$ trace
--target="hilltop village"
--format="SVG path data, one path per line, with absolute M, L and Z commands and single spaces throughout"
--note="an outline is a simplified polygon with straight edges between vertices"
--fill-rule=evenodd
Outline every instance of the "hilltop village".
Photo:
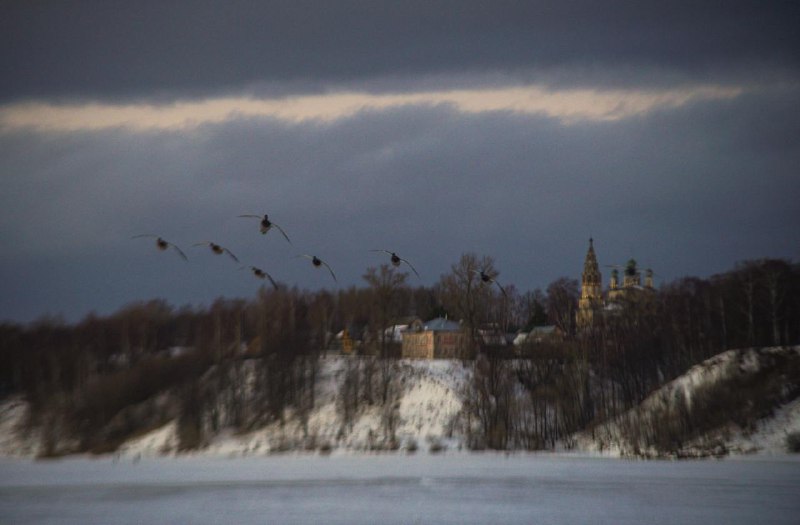
M 655 292 L 652 268 L 644 271 L 644 280 L 635 259 L 630 259 L 624 267 L 613 266 L 607 289 L 603 289 L 602 276 L 595 252 L 593 239 L 589 239 L 589 247 L 585 258 L 581 280 L 580 296 L 574 316 L 575 333 L 571 334 L 563 327 L 544 322 L 510 333 L 501 331 L 498 323 L 489 323 L 478 328 L 477 335 L 484 350 L 504 353 L 508 355 L 519 354 L 520 349 L 527 344 L 556 344 L 564 342 L 571 335 L 579 335 L 593 329 L 602 318 L 620 311 L 624 304 L 638 303 L 642 304 L 653 298 Z M 469 332 L 463 320 L 456 320 L 441 317 L 425 320 L 413 316 L 404 318 L 384 329 L 383 336 L 387 342 L 400 346 L 399 358 L 449 359 L 465 357 L 469 344 Z M 353 334 L 368 334 L 367 327 L 341 330 L 336 336 L 332 347 L 347 355 L 370 351 L 364 340 Z M 620 268 L 623 272 L 620 281 Z
M 153 446 L 162 454 L 214 449 L 225 436 L 236 436 L 237 453 L 271 453 L 290 450 L 328 452 L 334 449 L 432 451 L 455 447 L 471 450 L 532 450 L 577 447 L 588 433 L 597 449 L 612 447 L 631 455 L 678 457 L 726 453 L 729 436 L 755 431 L 770 414 L 787 413 L 782 431 L 792 436 L 800 385 L 800 328 L 800 265 L 788 261 L 767 259 L 738 263 L 732 270 L 709 278 L 686 278 L 654 288 L 652 271 L 641 272 L 634 260 L 613 269 L 605 287 L 593 240 L 589 240 L 581 279 L 559 278 L 542 291 L 519 293 L 510 283 L 500 283 L 491 258 L 466 253 L 434 287 L 410 287 L 404 268 L 386 264 L 366 270 L 366 287 L 310 292 L 277 284 L 262 287 L 254 299 L 220 299 L 208 307 L 173 307 L 161 299 L 130 305 L 109 317 L 90 316 L 73 326 L 48 318 L 27 326 L 0 324 L 0 391 L 6 431 L 11 448 L 39 456 L 115 452 Z M 714 371 L 709 381 L 697 368 Z M 687 375 L 678 387 L 670 382 Z

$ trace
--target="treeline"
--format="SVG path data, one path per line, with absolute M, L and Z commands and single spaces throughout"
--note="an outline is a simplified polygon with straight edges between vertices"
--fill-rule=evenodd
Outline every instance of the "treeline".
M 399 347 L 385 331 L 400 318 L 415 317 L 425 320 L 440 316 L 461 320 L 469 336 L 463 356 L 473 375 L 463 395 L 465 404 L 460 426 L 471 448 L 543 448 L 634 406 L 657 387 L 697 363 L 728 348 L 796 344 L 800 339 L 800 267 L 783 260 L 749 261 L 710 279 L 686 278 L 662 286 L 659 290 L 631 294 L 598 312 L 593 328 L 579 333 L 574 322 L 579 292 L 577 280 L 562 277 L 544 290 L 522 293 L 509 284 L 502 288 L 481 280 L 481 273 L 497 278 L 492 258 L 466 254 L 432 287 L 411 287 L 407 273 L 387 265 L 366 270 L 364 287 L 312 292 L 282 286 L 262 289 L 253 299 L 219 299 L 208 307 L 173 307 L 163 300 L 132 304 L 109 316 L 90 315 L 72 326 L 48 317 L 26 326 L 10 323 L 0 324 L 0 393 L 22 395 L 30 402 L 30 427 L 47 428 L 45 453 L 112 450 L 126 438 L 177 419 L 182 448 L 201 447 L 207 436 L 223 428 L 245 430 L 283 419 L 289 410 L 303 421 L 314 407 L 320 355 L 336 346 L 335 334 L 346 328 L 356 341 L 355 353 L 368 357 L 353 361 L 347 368 L 338 403 L 344 419 L 350 422 L 363 404 L 385 406 L 386 439 L 391 440 L 396 421 L 397 386 L 392 379 Z M 487 332 L 503 335 L 545 324 L 556 325 L 564 336 L 560 341 L 530 342 L 516 349 L 486 338 Z
M 738 264 L 733 270 L 707 279 L 686 278 L 664 285 L 657 291 L 639 290 L 622 296 L 596 313 L 593 326 L 577 334 L 573 315 L 554 316 L 558 311 L 548 310 L 552 320 L 564 319 L 563 329 L 571 335 L 563 343 L 525 344 L 517 360 L 498 359 L 488 352 L 476 363 L 473 383 L 466 396 L 469 420 L 467 431 L 473 447 L 503 448 L 542 448 L 566 440 L 577 431 L 610 421 L 637 405 L 655 389 L 685 372 L 690 367 L 727 349 L 789 345 L 800 343 L 800 267 L 781 260 L 759 260 Z M 788 398 L 769 397 L 773 407 L 788 401 L 799 394 L 797 362 L 782 375 Z M 548 298 L 566 296 L 571 298 L 561 306 L 574 308 L 576 283 L 560 279 L 548 289 Z M 683 419 L 719 421 L 712 403 L 695 406 L 695 413 L 686 415 Z M 664 428 L 682 428 L 685 435 L 671 435 L 670 443 L 685 441 L 697 433 L 697 425 L 664 423 Z M 664 443 L 653 439 L 654 447 Z

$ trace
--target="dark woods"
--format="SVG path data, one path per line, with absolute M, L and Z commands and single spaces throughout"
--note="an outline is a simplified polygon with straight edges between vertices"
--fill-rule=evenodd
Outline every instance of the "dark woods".
M 462 363 L 472 372 L 462 394 L 464 409 L 452 429 L 463 432 L 467 446 L 476 449 L 542 449 L 633 407 L 655 389 L 700 362 L 727 349 L 800 343 L 800 267 L 781 260 L 749 261 L 710 279 L 686 278 L 664 285 L 652 293 L 623 299 L 602 313 L 591 327 L 578 332 L 575 316 L 579 288 L 576 280 L 561 278 L 542 291 L 519 293 L 509 282 L 501 289 L 481 282 L 478 270 L 495 273 L 492 258 L 466 255 L 432 288 L 409 286 L 408 274 L 387 265 L 369 269 L 363 277 L 367 287 L 311 292 L 287 287 L 262 288 L 254 299 L 219 299 L 208 307 L 173 307 L 163 300 L 132 304 L 107 317 L 91 315 L 73 326 L 49 317 L 27 325 L 0 324 L 0 395 L 21 395 L 30 403 L 29 428 L 42 428 L 45 454 L 111 451 L 128 438 L 177 420 L 181 449 L 198 448 L 219 429 L 250 430 L 292 416 L 304 424 L 315 407 L 321 360 L 334 353 L 350 352 L 338 394 L 337 407 L 345 427 L 364 405 L 384 407 L 384 435 L 379 439 L 392 447 L 400 387 L 396 377 L 402 350 L 388 328 L 412 318 L 427 320 L 439 316 L 460 321 L 468 336 Z M 506 335 L 544 325 L 556 326 L 561 337 L 510 346 Z

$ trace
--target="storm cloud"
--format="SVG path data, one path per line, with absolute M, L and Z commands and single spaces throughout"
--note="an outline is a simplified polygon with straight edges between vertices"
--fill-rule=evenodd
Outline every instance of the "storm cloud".
M 795 4 L 731 3 L 724 7 L 669 4 L 594 7 L 592 3 L 404 3 L 395 7 L 373 2 L 310 3 L 164 3 L 143 5 L 101 2 L 92 6 L 16 4 L 3 19 L 0 100 L 0 250 L 0 319 L 30 320 L 50 311 L 75 320 L 90 310 L 108 312 L 134 300 L 163 297 L 174 304 L 207 303 L 220 295 L 250 297 L 261 283 L 231 261 L 192 244 L 210 239 L 231 249 L 245 264 L 263 267 L 279 281 L 304 288 L 360 285 L 366 268 L 385 262 L 370 249 L 390 249 L 413 261 L 424 285 L 432 285 L 466 250 L 493 256 L 504 281 L 523 291 L 544 286 L 559 276 L 579 277 L 588 237 L 593 236 L 601 264 L 620 263 L 632 256 L 655 269 L 661 281 L 724 271 L 745 258 L 800 256 L 798 225 L 800 106 Z M 266 212 L 292 239 L 291 245 L 275 232 L 260 236 L 256 222 L 236 215 Z M 190 259 L 154 249 L 153 240 L 130 237 L 153 232 L 180 246 Z M 338 284 L 297 255 L 318 254 L 335 268 Z
M 800 8 L 795 2 L 616 2 L 420 1 L 398 2 L 293 0 L 274 2 L 129 2 L 123 1 L 64 3 L 17 2 L 5 8 L 0 24 L 2 86 L 0 100 L 9 101 L 30 98 L 142 99 L 208 96 L 213 93 L 264 90 L 275 93 L 303 90 L 322 91 L 333 86 L 387 85 L 376 80 L 387 77 L 395 88 L 424 77 L 461 76 L 494 73 L 529 81 L 549 71 L 552 80 L 595 84 L 598 71 L 609 70 L 616 77 L 637 77 L 625 71 L 650 69 L 685 80 L 748 71 L 755 67 L 796 70 L 800 57 L 797 33 Z M 587 78 L 573 71 L 587 68 L 596 72 Z

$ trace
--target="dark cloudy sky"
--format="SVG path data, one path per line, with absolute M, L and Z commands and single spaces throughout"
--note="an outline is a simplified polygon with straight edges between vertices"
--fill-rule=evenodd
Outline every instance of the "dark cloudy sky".
M 92 310 L 105 315 L 132 301 L 161 297 L 173 304 L 209 304 L 215 297 L 252 297 L 261 283 L 231 260 L 191 244 L 209 239 L 228 247 L 246 264 L 259 266 L 290 286 L 312 289 L 361 285 L 364 271 L 385 261 L 370 249 L 391 249 L 415 263 L 424 285 L 434 284 L 465 251 L 494 257 L 501 281 L 529 291 L 562 276 L 579 278 L 589 236 L 593 236 L 600 264 L 621 263 L 631 257 L 655 269 L 661 281 L 727 271 L 738 261 L 763 257 L 800 258 L 800 2 L 645 2 L 293 1 L 279 2 L 28 2 L 3 2 L 0 19 L 0 320 L 30 321 L 49 312 L 76 321 Z M 266 212 L 294 241 L 291 246 L 275 231 L 259 236 L 256 222 L 236 215 Z M 190 259 L 155 249 L 153 240 L 130 237 L 153 232 L 180 246 Z M 295 255 L 316 254 L 334 267 L 339 283 Z

